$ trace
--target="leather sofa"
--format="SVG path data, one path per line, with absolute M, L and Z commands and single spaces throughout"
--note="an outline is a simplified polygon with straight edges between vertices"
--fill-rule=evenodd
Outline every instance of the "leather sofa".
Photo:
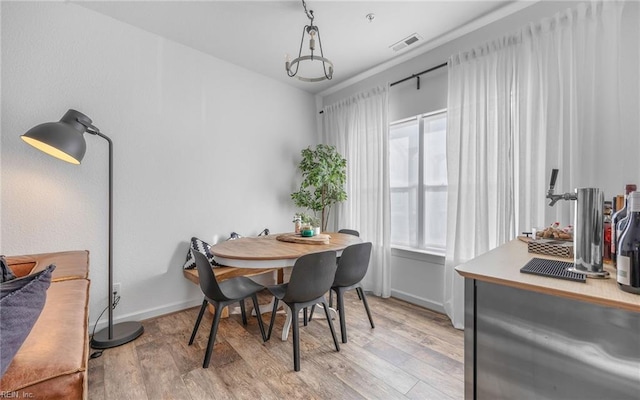
M 0 381 L 0 398 L 61 399 L 87 399 L 89 341 L 88 334 L 88 306 L 90 282 L 88 278 L 89 258 L 89 251 L 70 251 L 63 252 L 7 257 L 7 262 L 14 274 L 18 277 L 37 272 L 52 264 L 56 265 L 43 310 L 31 331 Z

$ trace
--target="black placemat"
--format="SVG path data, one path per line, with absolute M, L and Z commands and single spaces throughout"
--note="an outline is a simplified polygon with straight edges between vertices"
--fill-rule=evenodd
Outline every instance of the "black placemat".
M 520 269 L 520 272 L 549 277 L 586 283 L 586 275 L 566 270 L 574 265 L 572 262 L 566 262 L 537 258 L 532 258 L 525 266 Z

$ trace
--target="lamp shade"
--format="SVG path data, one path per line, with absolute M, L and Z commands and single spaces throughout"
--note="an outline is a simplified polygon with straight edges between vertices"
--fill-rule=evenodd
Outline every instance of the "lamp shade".
M 86 143 L 83 135 L 88 127 L 86 126 L 91 126 L 92 120 L 85 115 L 75 110 L 69 109 L 60 120 L 59 122 L 50 122 L 37 125 L 20 137 L 29 144 L 50 155 L 73 164 L 80 164 L 86 152 Z

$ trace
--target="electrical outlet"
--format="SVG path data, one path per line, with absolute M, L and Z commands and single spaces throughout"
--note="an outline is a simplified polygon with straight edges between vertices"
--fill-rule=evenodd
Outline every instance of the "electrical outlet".
M 113 297 L 114 299 L 118 297 L 120 294 L 121 284 L 119 283 L 114 283 L 113 286 L 113 292 L 114 296 Z

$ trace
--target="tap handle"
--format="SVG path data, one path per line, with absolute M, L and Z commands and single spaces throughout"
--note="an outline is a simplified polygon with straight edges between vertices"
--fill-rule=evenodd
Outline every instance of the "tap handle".
M 550 184 L 549 190 L 552 191 L 553 191 L 556 183 L 558 172 L 560 170 L 556 169 L 552 169 Z

